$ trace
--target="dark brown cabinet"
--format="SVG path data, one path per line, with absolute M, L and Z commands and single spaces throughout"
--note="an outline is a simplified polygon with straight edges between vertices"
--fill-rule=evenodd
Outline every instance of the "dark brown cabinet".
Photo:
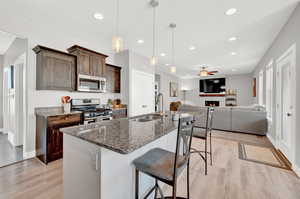
M 71 114 L 69 115 L 53 116 L 45 117 L 37 115 L 37 119 L 36 140 L 36 147 L 37 157 L 43 162 L 47 164 L 52 161 L 59 159 L 63 157 L 63 135 L 59 129 L 62 128 L 81 124 L 81 114 Z
M 116 66 L 108 64 L 105 65 L 107 65 L 106 70 L 107 89 L 108 92 L 116 93 L 120 93 L 121 91 L 121 67 Z
M 36 90 L 60 90 L 73 91 L 75 90 L 76 74 L 76 56 L 63 52 L 41 46 L 37 46 L 32 50 L 37 54 L 36 63 Z
M 105 77 L 106 67 L 105 60 L 108 56 L 91 50 L 75 45 L 66 50 L 71 54 L 77 56 L 77 73 L 79 74 L 93 76 L 101 77 Z

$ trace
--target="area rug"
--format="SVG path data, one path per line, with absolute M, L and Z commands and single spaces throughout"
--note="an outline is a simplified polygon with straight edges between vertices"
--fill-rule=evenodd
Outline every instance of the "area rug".
M 243 143 L 239 143 L 238 145 L 239 149 L 239 158 L 243 160 L 271 166 L 279 168 L 286 169 L 290 170 L 290 167 L 286 164 L 284 160 L 281 156 L 276 150 L 276 149 L 270 147 L 266 147 L 248 144 Z

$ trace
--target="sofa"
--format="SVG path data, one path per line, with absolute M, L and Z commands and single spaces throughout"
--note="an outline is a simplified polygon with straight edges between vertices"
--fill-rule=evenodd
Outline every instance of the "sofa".
M 250 134 L 261 135 L 266 135 L 268 130 L 268 124 L 267 113 L 264 107 L 253 105 L 254 106 L 236 107 L 215 107 L 213 118 L 213 129 L 226 131 L 246 133 Z M 206 113 L 207 107 L 200 107 L 188 105 L 181 105 L 178 109 L 178 111 L 183 112 L 195 112 L 199 111 L 203 114 L 196 116 L 196 125 L 205 128 L 206 124 Z

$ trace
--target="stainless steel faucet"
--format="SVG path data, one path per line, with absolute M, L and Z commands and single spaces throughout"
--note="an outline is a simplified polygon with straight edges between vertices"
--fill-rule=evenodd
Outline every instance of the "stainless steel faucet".
M 164 113 L 164 104 L 163 95 L 164 94 L 160 93 L 156 96 L 156 106 L 159 105 L 160 102 L 161 106 L 160 106 L 158 111 L 156 112 L 163 113 Z M 161 99 L 161 104 L 160 101 L 160 97 Z

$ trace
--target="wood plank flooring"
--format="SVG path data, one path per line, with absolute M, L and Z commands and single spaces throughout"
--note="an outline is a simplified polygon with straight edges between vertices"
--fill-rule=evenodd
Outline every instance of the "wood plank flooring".
M 238 159 L 238 143 L 241 142 L 257 144 L 264 146 L 272 146 L 266 137 L 242 134 L 223 132 L 214 132 L 213 139 L 213 166 L 208 166 L 208 175 L 204 176 L 204 163 L 196 154 L 192 156 L 190 177 L 191 181 L 191 199 L 288 199 L 300 199 L 300 179 L 291 171 L 270 166 L 242 160 Z M 0 199 L 63 199 L 62 160 L 56 161 L 45 166 L 35 159 L 31 159 L 6 167 L 0 169 Z M 178 195 L 185 196 L 186 191 L 186 177 L 184 171 L 180 178 L 178 188 Z M 193 147 L 203 147 L 202 141 L 194 140 Z

